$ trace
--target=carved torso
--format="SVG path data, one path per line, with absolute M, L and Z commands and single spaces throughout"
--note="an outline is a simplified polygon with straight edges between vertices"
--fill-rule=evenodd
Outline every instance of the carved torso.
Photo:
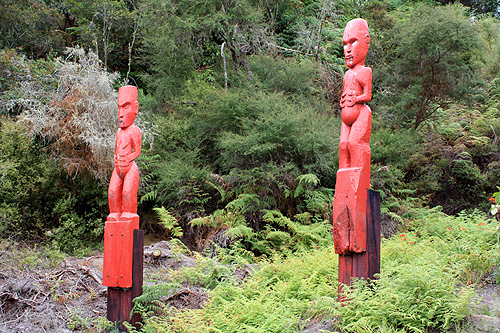
M 357 78 L 357 73 L 353 70 L 349 69 L 345 74 L 343 84 L 343 96 L 349 97 L 355 97 L 361 95 L 363 91 L 363 89 Z M 363 104 L 356 103 L 352 106 L 343 105 L 341 116 L 344 123 L 350 126 L 356 121 L 359 116 L 361 108 Z
M 135 161 L 130 161 L 127 157 L 136 151 L 137 146 L 140 142 L 141 133 L 139 128 L 133 125 L 125 129 L 118 129 L 116 139 L 115 153 L 117 160 L 117 165 L 115 165 L 116 170 L 119 176 L 123 179 L 130 170 Z

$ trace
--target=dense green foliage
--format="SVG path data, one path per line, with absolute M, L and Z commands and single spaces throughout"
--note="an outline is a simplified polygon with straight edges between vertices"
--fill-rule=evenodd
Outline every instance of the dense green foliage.
M 474 1 L 334 0 L 235 1 L 219 0 L 84 0 L 0 0 L 0 236 L 51 243 L 63 251 L 80 254 L 100 244 L 107 207 L 106 188 L 112 163 L 117 87 L 127 82 L 139 85 L 140 117 L 136 120 L 144 135 L 142 155 L 137 159 L 141 172 L 140 201 L 141 228 L 161 238 L 180 239 L 190 249 L 207 255 L 200 268 L 186 269 L 165 285 L 149 290 L 140 303 L 145 314 L 145 330 L 211 331 L 295 331 L 321 320 L 336 322 L 343 331 L 423 332 L 429 329 L 454 329 L 468 313 L 469 284 L 480 282 L 498 266 L 497 224 L 482 217 L 491 208 L 488 199 L 496 191 L 500 174 L 500 42 L 498 1 Z M 372 41 L 366 63 L 373 69 L 373 111 L 371 188 L 381 193 L 384 236 L 383 273 L 374 285 L 359 284 L 352 292 L 350 306 L 336 307 L 336 263 L 332 262 L 331 211 L 338 160 L 339 100 L 345 68 L 341 39 L 345 23 L 356 16 L 368 19 Z M 187 280 L 211 292 L 211 300 L 205 309 L 174 313 L 151 295 L 171 292 Z M 258 264 L 259 268 L 245 283 L 234 281 L 229 264 Z M 406 236 L 393 236 L 398 230 Z
M 487 197 L 494 191 L 498 177 L 498 102 L 500 58 L 497 13 L 485 14 L 491 7 L 470 2 L 473 10 L 460 4 L 444 5 L 429 2 L 379 1 L 356 2 L 348 1 L 283 1 L 273 5 L 258 1 L 135 1 L 85 1 L 40 1 L 33 19 L 41 24 L 29 25 L 30 7 L 5 1 L 5 8 L 15 9 L 20 26 L 2 25 L 4 48 L 25 45 L 24 54 L 41 60 L 23 59 L 13 51 L 3 52 L 1 64 L 2 114 L 30 123 L 33 140 L 48 152 L 41 164 L 53 159 L 78 181 L 90 176 L 105 187 L 113 129 L 113 102 L 117 76 L 102 71 L 97 56 L 105 67 L 117 69 L 125 80 L 141 83 L 141 114 L 147 119 L 143 154 L 138 161 L 142 169 L 141 211 L 164 206 L 180 228 L 185 242 L 206 228 L 237 229 L 245 247 L 257 249 L 247 241 L 267 229 L 266 211 L 275 211 L 291 221 L 316 224 L 328 219 L 337 166 L 338 102 L 343 67 L 341 39 L 343 24 L 356 15 L 368 18 L 373 41 L 367 60 L 374 73 L 372 156 L 372 188 L 383 193 L 384 217 L 399 221 L 405 209 L 403 200 L 409 195 L 417 196 L 433 206 L 441 205 L 448 214 L 487 206 Z M 72 49 L 64 60 L 53 59 L 70 43 L 77 43 L 96 53 Z M 51 49 L 34 53 L 37 43 L 59 33 L 65 41 L 43 42 Z M 219 216 L 237 215 L 241 224 L 229 226 Z M 274 226 L 275 232 L 293 232 L 288 226 Z M 17 28 L 27 23 L 30 28 L 21 35 Z M 55 21 L 42 19 L 53 12 Z M 58 222 L 40 228 L 51 230 Z
M 316 249 L 303 251 L 298 255 L 288 257 L 274 256 L 270 259 L 259 261 L 257 270 L 243 283 L 231 274 L 232 270 L 248 266 L 256 259 L 244 259 L 240 253 L 221 252 L 219 259 L 235 263 L 232 267 L 213 259 L 201 258 L 200 266 L 171 273 L 169 282 L 158 284 L 146 289 L 144 295 L 137 299 L 137 310 L 143 313 L 145 320 L 142 332 L 154 331 L 159 332 L 239 332 L 244 331 L 267 332 L 290 332 L 301 331 L 317 323 L 328 331 L 357 332 L 428 332 L 431 328 L 441 332 L 461 332 L 460 322 L 473 310 L 471 305 L 474 289 L 470 285 L 483 280 L 485 276 L 493 271 L 500 254 L 498 223 L 485 218 L 485 213 L 476 212 L 455 217 L 444 214 L 438 209 L 425 209 L 417 208 L 404 215 L 410 222 L 404 227 L 403 232 L 383 241 L 381 273 L 378 279 L 368 284 L 360 280 L 348 293 L 349 302 L 340 307 L 337 301 L 337 266 L 331 242 Z M 211 298 L 203 309 L 178 311 L 166 308 L 158 300 L 182 288 L 186 283 L 210 290 Z
M 0 231 L 2 235 L 16 238 L 33 239 L 40 241 L 51 241 L 55 247 L 71 253 L 82 254 L 100 242 L 102 237 L 105 202 L 104 189 L 96 180 L 89 177 L 72 178 L 45 153 L 42 145 L 39 141 L 26 135 L 26 126 L 3 119 L 0 129 L 0 178 L 0 216 L 2 220 Z
M 416 128 L 431 117 L 436 111 L 449 103 L 451 98 L 459 100 L 463 97 L 470 102 L 481 82 L 475 75 L 475 59 L 474 54 L 478 49 L 478 42 L 477 30 L 470 24 L 470 20 L 464 13 L 464 7 L 457 5 L 436 8 L 423 5 L 414 8 L 395 13 L 395 23 L 393 28 L 387 31 L 389 38 L 383 40 L 384 59 L 396 59 L 381 67 L 379 77 L 383 77 L 379 88 L 388 92 L 385 98 L 389 100 L 388 106 L 391 114 L 396 116 L 399 124 L 406 125 L 410 123 Z M 413 18 L 419 18 L 419 24 L 415 24 Z

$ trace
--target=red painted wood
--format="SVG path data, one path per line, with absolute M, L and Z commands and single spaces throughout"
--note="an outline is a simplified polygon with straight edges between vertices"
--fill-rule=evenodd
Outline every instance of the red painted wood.
M 118 122 L 119 128 L 116 133 L 114 163 L 114 167 L 108 189 L 108 200 L 110 213 L 105 224 L 104 244 L 103 285 L 108 286 L 107 316 L 110 321 L 117 322 L 121 327 L 123 322 L 131 322 L 132 299 L 142 294 L 143 275 L 143 258 L 144 232 L 139 230 L 139 217 L 137 213 L 137 195 L 139 183 L 139 170 L 134 160 L 141 154 L 141 130 L 133 124 L 139 110 L 137 87 L 128 85 L 120 88 L 118 94 Z M 136 317 L 132 322 L 139 322 L 140 318 Z
M 133 304 L 132 300 L 142 294 L 143 278 L 143 258 L 144 236 L 144 231 L 140 230 L 134 230 L 133 235 L 134 244 L 133 245 L 133 268 L 132 272 L 133 280 L 132 288 L 108 288 L 107 307 L 107 319 L 118 324 L 123 328 L 120 329 L 125 329 L 122 324 L 124 321 L 129 322 L 137 328 L 139 328 L 142 319 L 139 314 L 132 314 Z
M 103 266 L 103 285 L 110 287 L 128 288 L 132 287 L 132 270 L 133 248 L 133 231 L 139 227 L 139 217 L 137 214 L 123 213 L 118 221 L 112 221 L 111 213 L 105 224 Z
M 338 280 L 339 284 L 338 293 L 338 298 L 339 302 L 343 302 L 348 301 L 343 294 L 343 285 L 350 286 L 352 278 L 374 279 L 376 274 L 380 273 L 380 194 L 374 191 L 368 190 L 367 201 L 367 250 L 362 253 L 350 253 L 347 255 L 339 255 L 339 269 Z
M 366 279 L 368 276 L 368 268 L 369 264 L 368 257 L 368 252 L 366 251 L 362 253 L 354 253 L 352 254 L 353 260 L 353 264 L 352 277 L 355 278 L 362 278 Z
M 339 254 L 339 261 L 338 284 L 338 301 L 343 303 L 346 299 L 343 293 L 345 286 L 350 286 L 350 281 L 352 274 L 352 255 L 348 255 L 344 256 Z
M 139 171 L 135 160 L 141 153 L 141 139 L 142 137 L 140 129 L 134 125 L 134 122 L 139 110 L 137 87 L 129 85 L 120 87 L 118 94 L 118 121 L 119 129 L 117 130 L 115 144 L 114 167 L 108 189 L 108 201 L 111 214 L 133 213 L 137 213 L 137 195 L 139 184 Z

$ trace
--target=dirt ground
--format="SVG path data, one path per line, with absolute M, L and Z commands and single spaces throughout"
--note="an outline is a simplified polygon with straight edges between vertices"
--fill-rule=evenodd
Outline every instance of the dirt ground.
M 473 329 L 473 332 L 481 333 L 500 332 L 500 286 L 496 284 L 485 284 L 478 289 L 476 300 L 477 300 L 477 304 L 475 307 L 474 314 L 469 318 L 469 323 Z
M 98 253 L 92 256 L 80 259 L 74 258 L 61 258 L 53 253 L 47 253 L 19 245 L 2 242 L 0 246 L 0 333 L 70 332 L 83 330 L 92 331 L 106 316 L 106 306 L 107 288 L 102 286 L 102 254 Z M 478 288 L 478 295 L 473 306 L 474 313 L 466 323 L 467 331 L 481 333 L 500 332 L 500 286 L 493 284 L 486 284 Z M 145 260 L 144 265 L 145 285 L 154 283 L 147 277 L 153 273 L 157 284 L 159 275 L 154 273 L 160 263 L 163 268 L 176 269 L 186 266 L 196 266 L 196 259 L 177 253 L 172 255 L 172 248 L 170 243 L 163 241 L 145 247 Z M 187 286 L 164 299 L 166 303 L 180 309 L 201 307 L 209 297 L 202 289 Z M 306 332 L 318 332 L 328 327 L 330 323 L 319 322 L 311 326 Z
M 101 252 L 86 258 L 78 259 L 73 257 L 65 258 L 54 257 L 54 253 L 47 253 L 24 246 L 2 242 L 0 246 L 0 333 L 70 332 L 83 330 L 92 331 L 91 327 L 99 327 L 99 322 L 105 322 L 106 312 L 107 288 L 102 285 L 102 274 L 103 258 Z M 168 270 L 197 265 L 193 258 L 177 253 L 173 254 L 169 242 L 160 242 L 145 247 L 144 276 L 144 285 L 152 284 L 147 277 L 160 266 Z M 208 295 L 201 289 L 188 286 L 167 297 L 164 302 L 179 309 L 190 308 L 199 308 L 206 302 Z M 161 282 L 155 273 L 155 283 Z

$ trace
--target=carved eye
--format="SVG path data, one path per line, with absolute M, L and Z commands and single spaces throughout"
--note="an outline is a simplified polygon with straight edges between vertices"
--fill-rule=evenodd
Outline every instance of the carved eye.
M 357 40 L 352 43 L 353 46 L 357 45 L 358 41 Z

